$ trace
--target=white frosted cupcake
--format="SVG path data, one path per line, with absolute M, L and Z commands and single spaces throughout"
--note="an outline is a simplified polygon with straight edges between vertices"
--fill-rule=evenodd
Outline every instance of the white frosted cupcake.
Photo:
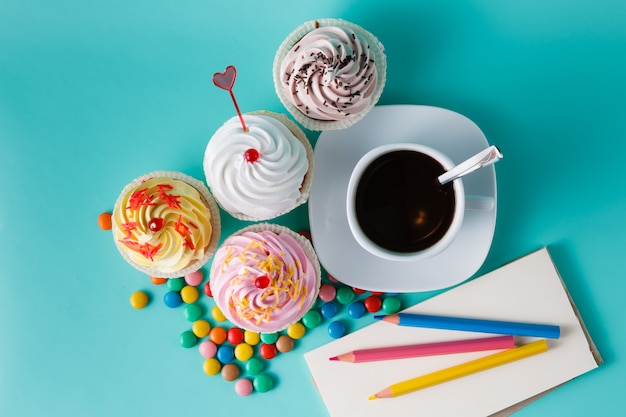
M 165 171 L 155 171 L 139 177 L 125 187 L 116 201 L 112 215 L 112 230 L 115 243 L 122 256 L 133 266 L 148 275 L 167 278 L 184 276 L 201 268 L 212 256 L 219 240 L 221 226 L 218 207 L 208 190 L 202 182 L 181 173 Z
M 243 329 L 265 333 L 273 333 L 284 329 L 301 319 L 314 303 L 317 297 L 321 280 L 321 270 L 317 257 L 311 244 L 305 237 L 283 226 L 261 223 L 247 227 L 226 238 L 215 254 L 210 271 L 210 285 L 214 300 L 227 319 Z
M 307 22 L 295 29 L 280 46 L 275 57 L 273 67 L 273 75 L 276 92 L 281 101 L 295 119 L 305 127 L 312 130 L 330 130 L 346 128 L 364 117 L 378 101 L 382 93 L 386 80 L 386 59 L 383 46 L 375 36 L 358 25 L 339 19 L 321 19 Z
M 214 133 L 207 146 L 204 157 L 204 170 L 207 183 L 219 205 L 232 216 L 241 220 L 256 221 L 272 219 L 288 212 L 307 201 L 313 176 L 313 149 L 307 137 L 299 127 L 285 116 L 265 111 L 243 114 L 247 131 L 244 130 L 237 115 L 228 120 Z

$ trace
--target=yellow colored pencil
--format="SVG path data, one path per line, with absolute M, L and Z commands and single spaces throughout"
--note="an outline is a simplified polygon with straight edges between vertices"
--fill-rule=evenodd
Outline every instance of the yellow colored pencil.
M 391 398 L 455 379 L 492 368 L 501 365 L 547 351 L 549 347 L 544 339 L 538 341 L 510 349 L 481 358 L 458 365 L 414 378 L 393 384 L 382 390 L 370 396 L 369 399 Z

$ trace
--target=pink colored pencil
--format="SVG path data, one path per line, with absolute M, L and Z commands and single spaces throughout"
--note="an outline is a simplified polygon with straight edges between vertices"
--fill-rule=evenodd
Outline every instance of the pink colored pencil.
M 514 336 L 499 336 L 494 337 L 431 343 L 386 347 L 369 349 L 357 350 L 329 358 L 329 360 L 355 363 L 417 357 L 470 352 L 501 349 L 509 349 L 515 347 Z

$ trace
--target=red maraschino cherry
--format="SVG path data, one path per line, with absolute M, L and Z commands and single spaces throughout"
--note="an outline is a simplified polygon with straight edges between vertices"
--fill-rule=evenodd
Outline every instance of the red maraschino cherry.
M 252 163 L 256 162 L 259 158 L 260 156 L 259 152 L 256 149 L 252 148 L 248 148 L 244 153 L 244 158 L 247 162 Z
M 268 287 L 270 283 L 270 278 L 266 275 L 261 275 L 255 279 L 255 286 L 260 289 L 263 289 Z
M 163 225 L 164 222 L 162 218 L 153 218 L 149 221 L 148 226 L 149 230 L 153 232 L 157 232 L 162 229 Z

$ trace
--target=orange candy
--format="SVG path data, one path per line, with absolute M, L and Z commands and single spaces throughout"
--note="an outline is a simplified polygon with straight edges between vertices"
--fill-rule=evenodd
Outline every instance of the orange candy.
M 98 226 L 103 230 L 110 230 L 112 229 L 112 225 L 111 214 L 110 212 L 102 212 L 98 217 Z
M 153 284 L 157 285 L 161 285 L 166 283 L 168 279 L 159 277 L 150 276 L 150 279 Z
M 209 335 L 209 339 L 216 344 L 221 344 L 225 342 L 227 338 L 227 330 L 222 327 L 215 327 L 210 330 Z

